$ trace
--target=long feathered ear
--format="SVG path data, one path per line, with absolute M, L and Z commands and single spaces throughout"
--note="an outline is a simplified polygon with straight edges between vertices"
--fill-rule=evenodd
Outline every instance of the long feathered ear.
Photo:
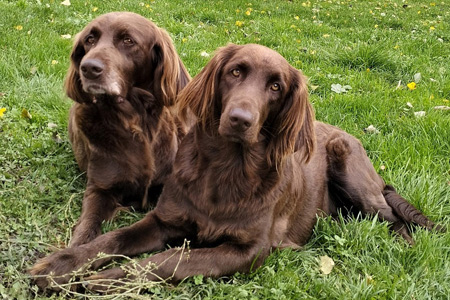
M 82 103 L 88 101 L 88 99 L 82 89 L 81 81 L 79 71 L 79 66 L 83 57 L 84 57 L 85 53 L 84 47 L 80 44 L 80 33 L 75 38 L 74 46 L 73 46 L 71 54 L 71 60 L 70 64 L 65 80 L 65 89 L 67 96 L 75 101 Z
M 301 72 L 292 67 L 290 70 L 291 76 L 290 88 L 280 109 L 269 117 L 270 122 L 267 127 L 270 132 L 268 150 L 268 161 L 273 164 L 277 164 L 281 162 L 285 156 L 293 153 L 299 150 L 303 151 L 305 161 L 308 161 L 315 147 L 314 118 L 314 113 L 311 105 L 308 99 L 308 95 L 306 79 Z
M 178 55 L 173 44 L 172 40 L 166 31 L 158 28 L 159 35 L 155 44 L 153 47 L 152 51 L 154 51 L 153 62 L 153 66 L 155 66 L 153 88 L 156 93 L 161 95 L 164 105 L 169 106 L 173 105 L 179 92 L 184 88 L 191 78 L 187 70 Z
M 241 46 L 230 44 L 224 47 L 219 48 L 214 56 L 210 61 L 200 72 L 182 91 L 178 96 L 178 100 L 181 112 L 185 112 L 190 109 L 197 118 L 203 130 L 213 135 L 215 131 L 215 122 L 220 116 L 220 112 L 221 108 L 217 93 L 218 85 L 222 74 L 222 70 L 227 61 L 232 57 Z

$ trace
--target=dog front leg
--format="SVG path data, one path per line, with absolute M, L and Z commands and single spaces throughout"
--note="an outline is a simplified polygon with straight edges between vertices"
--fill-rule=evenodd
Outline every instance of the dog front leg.
M 241 245 L 230 243 L 225 243 L 217 247 L 211 248 L 188 249 L 188 247 L 174 248 L 168 250 L 154 255 L 136 264 L 129 264 L 125 267 L 106 270 L 88 278 L 89 285 L 89 289 L 101 292 L 119 291 L 126 288 L 127 284 L 136 281 L 136 277 L 144 278 L 149 281 L 160 281 L 167 280 L 171 282 L 179 282 L 185 278 L 200 275 L 216 278 L 227 275 L 231 275 L 237 272 L 248 272 L 260 266 L 269 254 L 269 247 Z
M 111 219 L 117 211 L 118 206 L 118 200 L 121 195 L 115 195 L 110 191 L 101 190 L 97 188 L 88 186 L 87 190 L 85 192 L 82 204 L 82 211 L 81 215 L 73 229 L 72 237 L 68 247 L 76 247 L 91 241 L 101 234 L 101 225 L 103 221 Z

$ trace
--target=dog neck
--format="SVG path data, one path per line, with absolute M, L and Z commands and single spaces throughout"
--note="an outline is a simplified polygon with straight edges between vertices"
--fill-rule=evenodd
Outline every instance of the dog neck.
M 234 202 L 246 201 L 267 193 L 274 188 L 280 177 L 276 167 L 268 164 L 265 151 L 266 147 L 264 139 L 251 145 L 245 145 L 227 140 L 219 135 L 213 136 L 207 135 L 199 126 L 195 126 L 187 136 L 182 141 L 174 167 L 174 173 L 178 182 L 185 186 L 208 186 L 204 191 L 210 194 L 206 198 L 216 201 L 223 199 Z

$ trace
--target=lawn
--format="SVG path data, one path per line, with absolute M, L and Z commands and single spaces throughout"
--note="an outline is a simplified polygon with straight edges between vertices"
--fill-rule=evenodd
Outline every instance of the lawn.
M 317 119 L 341 127 L 361 140 L 377 171 L 405 197 L 433 220 L 447 227 L 450 222 L 450 110 L 446 110 L 450 103 L 450 0 L 326 1 L 238 0 L 208 1 L 154 0 L 124 1 L 0 0 L 0 184 L 0 299 L 32 299 L 99 298 L 96 294 L 77 295 L 66 292 L 48 295 L 39 293 L 27 274 L 27 270 L 37 259 L 66 244 L 70 238 L 70 230 L 79 216 L 86 178 L 77 168 L 67 136 L 67 118 L 71 100 L 66 98 L 62 88 L 73 38 L 90 20 L 106 12 L 128 10 L 144 15 L 169 32 L 184 63 L 193 77 L 208 62 L 217 47 L 232 43 L 259 43 L 278 51 L 295 67 L 302 70 L 309 79 L 310 99 L 314 106 Z M 128 298 L 181 299 L 450 299 L 450 233 L 431 233 L 418 228 L 413 235 L 417 245 L 411 247 L 390 233 L 387 225 L 372 218 L 356 218 L 337 222 L 327 219 L 319 220 L 311 240 L 301 251 L 275 251 L 259 269 L 250 274 L 238 274 L 216 280 L 199 277 L 188 279 L 179 285 L 157 284 L 138 294 L 129 292 Z M 131 223 L 142 217 L 142 212 L 120 212 L 116 219 L 103 225 L 105 232 Z M 323 257 L 331 258 L 335 265 L 329 274 L 324 274 L 321 264 Z M 108 295 L 100 298 L 122 299 L 121 295 Z

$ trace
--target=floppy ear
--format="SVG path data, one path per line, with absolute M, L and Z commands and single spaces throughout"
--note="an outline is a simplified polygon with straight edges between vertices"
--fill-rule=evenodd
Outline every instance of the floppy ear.
M 290 69 L 290 87 L 282 105 L 278 111 L 268 118 L 274 120 L 268 126 L 270 133 L 268 149 L 268 162 L 275 164 L 279 164 L 285 156 L 293 153 L 299 150 L 303 151 L 305 161 L 308 161 L 315 147 L 314 118 L 314 113 L 311 105 L 308 99 L 308 93 L 306 83 L 306 79 L 301 72 L 292 67 Z
M 164 105 L 169 106 L 175 104 L 175 100 L 179 92 L 184 88 L 191 78 L 189 74 L 177 53 L 170 37 L 166 31 L 155 27 L 155 31 L 160 32 L 157 35 L 157 40 L 152 50 L 154 53 L 152 65 L 155 66 L 153 88 L 156 93 L 161 95 Z
M 216 120 L 220 118 L 221 106 L 218 91 L 218 84 L 222 74 L 222 70 L 227 61 L 232 57 L 241 46 L 230 44 L 224 47 L 219 48 L 214 56 L 210 61 L 200 72 L 182 91 L 178 96 L 178 100 L 180 107 L 180 111 L 185 112 L 189 109 L 194 113 L 202 127 L 202 129 L 211 134 L 214 134 L 216 130 L 214 125 Z
M 79 71 L 79 66 L 83 57 L 84 57 L 85 53 L 84 47 L 80 44 L 80 33 L 75 38 L 74 46 L 71 53 L 71 60 L 70 64 L 65 80 L 65 89 L 67 96 L 75 101 L 80 103 L 89 101 L 87 95 L 83 92 L 81 82 Z

